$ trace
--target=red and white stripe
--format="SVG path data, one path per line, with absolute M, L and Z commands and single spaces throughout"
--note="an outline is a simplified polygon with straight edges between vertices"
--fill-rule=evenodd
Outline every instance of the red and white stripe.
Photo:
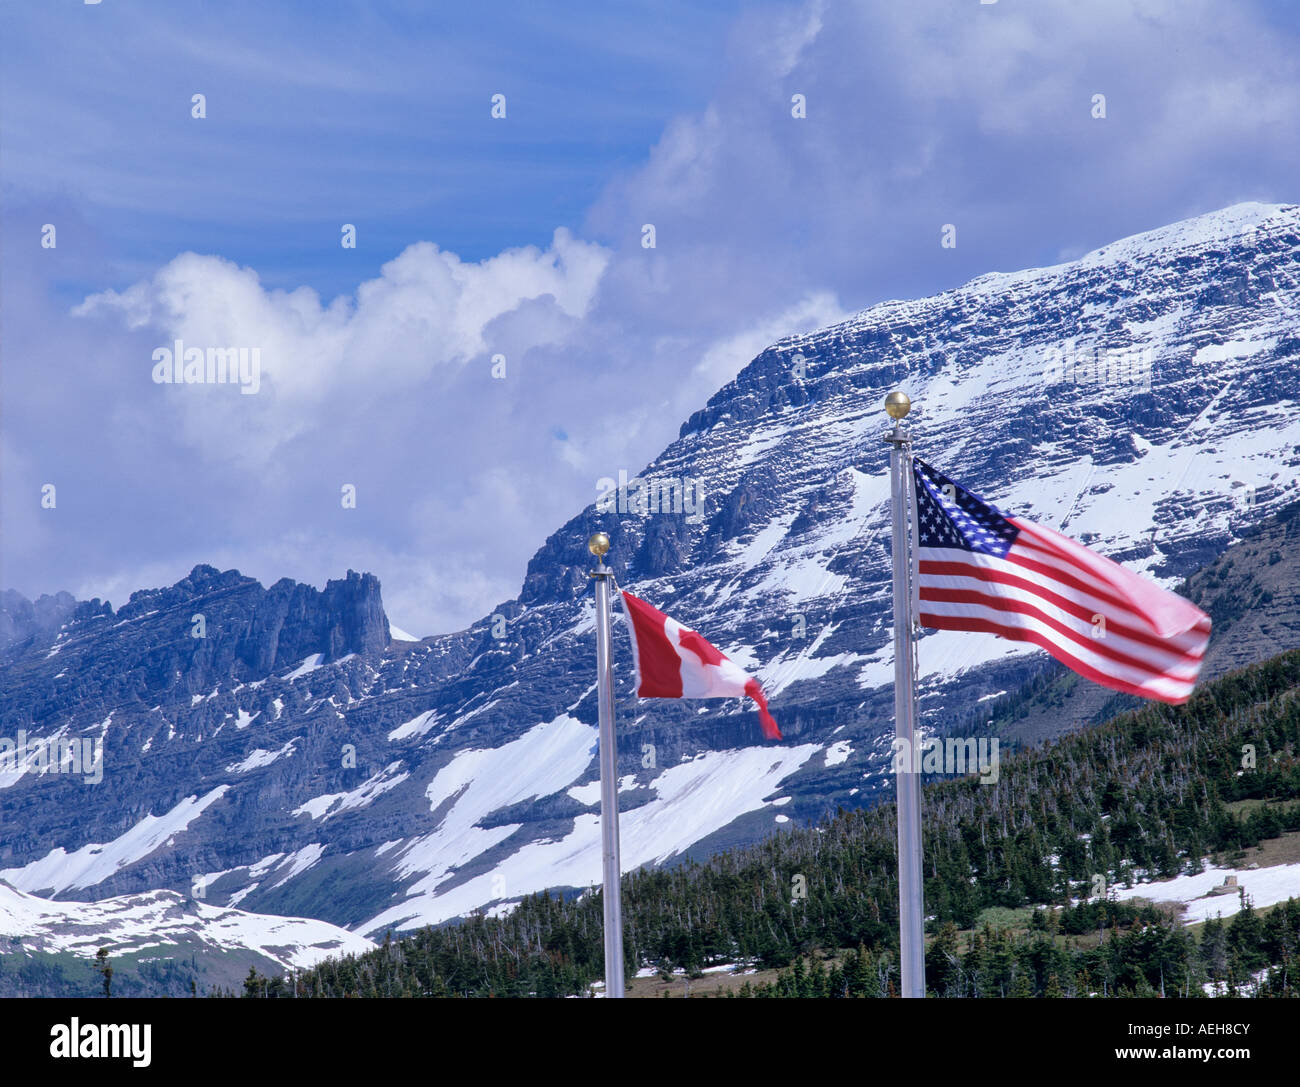
M 748 697 L 756 703 L 764 734 L 769 739 L 782 739 L 780 730 L 769 712 L 765 696 L 758 681 L 726 657 L 698 633 L 685 627 L 636 596 L 620 590 L 631 633 L 639 698 L 707 698 Z
M 990 632 L 1011 640 L 1035 643 L 1078 674 L 1109 688 L 1173 704 L 1185 702 L 1193 691 L 1209 639 L 1210 618 L 1185 599 L 1154 584 L 1051 529 L 1016 518 L 1007 518 L 1020 532 L 1004 558 L 954 548 L 926 547 L 919 548 L 919 620 L 923 626 L 939 629 Z

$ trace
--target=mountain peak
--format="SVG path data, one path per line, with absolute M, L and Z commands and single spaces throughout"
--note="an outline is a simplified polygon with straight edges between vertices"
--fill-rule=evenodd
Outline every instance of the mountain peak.
M 1016 351 L 1037 343 L 1039 353 L 1105 340 L 1127 339 L 1139 351 L 1145 341 L 1174 333 L 1140 327 L 1158 315 L 1167 320 L 1195 324 L 1195 309 L 1229 303 L 1245 304 L 1288 283 L 1279 266 L 1300 251 L 1300 205 L 1246 201 L 1117 240 L 1063 263 L 1009 272 L 989 272 L 930 297 L 880 301 L 831 326 L 783 338 L 761 352 L 680 427 L 679 440 L 722 423 L 745 425 L 773 411 L 814 410 L 817 403 L 841 398 L 849 387 L 875 389 L 906 378 L 915 381 L 955 363 L 960 373 L 977 360 L 967 346 L 974 337 L 996 341 L 1002 351 Z M 1209 294 L 1185 298 L 1178 285 L 1201 280 Z M 800 372 L 792 370 L 795 358 L 805 359 Z M 1037 309 L 1027 301 L 1041 299 Z
M 102 662 L 111 672 L 114 658 L 136 660 L 142 688 L 153 691 L 179 689 L 193 695 L 225 679 L 255 681 L 315 655 L 325 664 L 351 654 L 372 658 L 384 652 L 391 640 L 378 577 L 348 569 L 346 577 L 328 581 L 323 591 L 285 577 L 269 588 L 233 569 L 223 571 L 202 563 L 172 586 L 135 591 L 116 614 L 106 601 L 78 602 L 68 593 L 40 597 L 34 604 L 12 590 L 0 596 L 0 648 L 19 654 L 42 654 L 58 670 L 96 671 Z
M 985 289 L 991 286 L 1011 286 L 1027 277 L 1036 278 L 1099 266 L 1141 262 L 1157 257 L 1164 259 L 1181 251 L 1226 247 L 1254 251 L 1272 235 L 1300 232 L 1300 205 L 1246 201 L 1121 238 L 1059 264 L 1006 273 L 992 272 L 975 278 L 956 290 Z

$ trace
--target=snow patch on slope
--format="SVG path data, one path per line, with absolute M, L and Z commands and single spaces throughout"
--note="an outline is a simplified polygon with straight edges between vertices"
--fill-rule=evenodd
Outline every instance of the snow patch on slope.
M 324 656 L 321 652 L 309 656 L 302 661 L 299 666 L 284 677 L 285 682 L 291 682 L 321 667 Z
M 308 814 L 313 819 L 328 819 L 347 810 L 369 806 L 380 796 L 399 785 L 409 777 L 409 772 L 397 773 L 403 763 L 399 760 L 390 764 L 355 789 L 342 793 L 326 794 L 312 799 L 292 811 L 294 815 Z
M 182 944 L 188 951 L 196 941 L 222 951 L 252 950 L 271 959 L 284 969 L 309 967 L 329 956 L 363 953 L 375 946 L 368 939 L 327 922 L 306 918 L 263 915 L 203 904 L 171 891 L 155 891 L 88 902 L 53 901 L 34 896 L 0 882 L 0 941 L 16 940 L 28 951 L 52 953 L 68 952 L 90 960 L 102 946 L 115 955 Z
M 391 742 L 425 735 L 436 723 L 441 715 L 435 710 L 428 710 L 397 727 L 388 733 L 387 739 Z
M 148 815 L 128 831 L 108 844 L 88 844 L 69 854 L 60 846 L 40 859 L 22 867 L 0 870 L 0 878 L 22 891 L 48 891 L 54 894 L 95 886 L 122 869 L 148 856 L 167 845 L 231 788 L 223 784 L 201 797 L 187 797 L 162 816 Z
M 258 748 L 251 752 L 241 761 L 229 765 L 225 768 L 228 773 L 245 773 L 255 769 L 269 765 L 282 757 L 291 757 L 294 752 L 294 746 L 302 737 L 295 737 L 282 746 L 279 750 L 274 752 Z
M 1115 888 L 1115 895 L 1121 900 L 1144 898 L 1159 902 L 1178 902 L 1187 905 L 1183 923 L 1191 925 L 1217 917 L 1230 918 L 1241 910 L 1240 896 L 1235 893 L 1206 897 L 1212 888 L 1222 885 L 1228 875 L 1235 875 L 1255 908 L 1270 906 L 1294 897 L 1300 899 L 1300 862 L 1252 869 L 1210 868 L 1194 875 L 1182 875 L 1169 880 L 1142 884 L 1129 888 Z
M 849 741 L 845 740 L 836 742 L 827 747 L 825 757 L 825 766 L 830 767 L 845 763 L 852 753 L 852 747 Z
M 399 880 L 419 877 L 407 893 L 418 895 L 432 892 L 455 869 L 490 850 L 516 832 L 521 824 L 511 823 L 485 829 L 478 824 L 494 812 L 529 799 L 544 798 L 561 791 L 585 772 L 595 755 L 598 731 L 565 713 L 550 722 L 536 726 L 517 739 L 498 748 L 462 750 L 437 773 L 425 792 L 437 824 L 430 833 L 408 840 L 392 852 L 394 874 Z M 380 849 L 388 855 L 391 842 Z
M 764 798 L 822 747 L 810 744 L 793 747 L 757 747 L 706 753 L 664 771 L 651 784 L 655 799 L 620 816 L 622 868 L 625 872 L 678 855 L 703 838 L 764 805 Z M 357 931 L 370 932 L 435 924 L 466 914 L 485 903 L 551 888 L 592 886 L 601 879 L 601 849 L 599 816 L 586 813 L 575 818 L 572 831 L 562 838 L 531 843 L 505 859 L 492 870 L 440 892 L 439 882 L 428 878 L 411 888 L 412 896 L 357 927 Z

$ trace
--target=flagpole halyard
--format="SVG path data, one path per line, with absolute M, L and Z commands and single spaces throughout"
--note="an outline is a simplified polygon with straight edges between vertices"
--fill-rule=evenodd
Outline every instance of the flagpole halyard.
M 903 759 L 896 759 L 900 940 L 900 973 L 904 998 L 925 997 L 920 798 L 920 777 L 916 767 L 914 630 L 916 581 L 915 560 L 918 543 L 913 506 L 911 435 L 902 428 L 902 420 L 910 410 L 910 399 L 899 390 L 886 397 L 886 411 L 894 421 L 893 431 L 883 439 L 891 445 L 890 460 L 891 482 L 895 684 L 895 737 Z
M 624 998 L 624 984 L 618 810 L 618 769 L 616 740 L 614 731 L 610 588 L 614 573 L 603 562 L 610 545 L 609 537 L 601 531 L 590 536 L 587 549 L 596 557 L 598 565 L 590 574 L 596 583 L 597 688 L 598 692 L 604 926 L 605 992 L 607 998 Z

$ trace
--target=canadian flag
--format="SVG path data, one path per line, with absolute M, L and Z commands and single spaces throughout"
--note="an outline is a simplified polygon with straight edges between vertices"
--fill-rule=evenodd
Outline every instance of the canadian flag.
M 769 711 L 764 693 L 758 681 L 732 662 L 697 632 L 687 628 L 631 593 L 620 590 L 631 633 L 638 684 L 637 696 L 645 698 L 705 698 L 750 697 L 757 705 L 764 734 L 767 739 L 782 739 L 781 732 Z

